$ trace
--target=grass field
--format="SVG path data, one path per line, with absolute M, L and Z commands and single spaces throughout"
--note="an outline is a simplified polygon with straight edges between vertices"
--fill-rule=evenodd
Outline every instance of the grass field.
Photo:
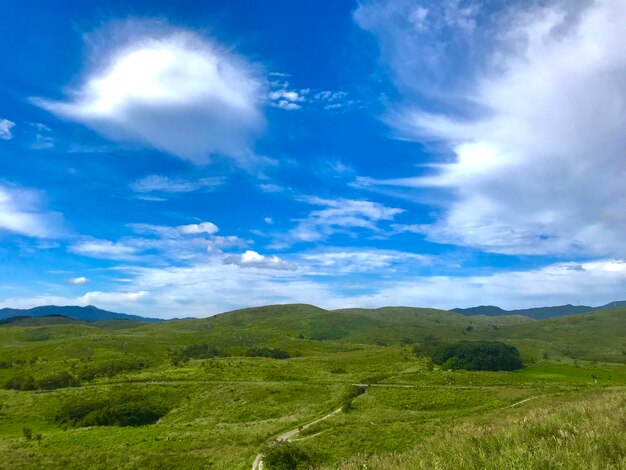
M 436 310 L 400 308 L 330 312 L 303 304 L 242 310 L 206 319 L 159 323 L 111 322 L 94 323 L 38 321 L 0 326 L 0 384 L 31 377 L 34 390 L 0 389 L 0 468 L 191 468 L 250 469 L 256 454 L 277 435 L 311 421 L 341 406 L 353 384 L 371 384 L 366 393 L 353 399 L 346 410 L 304 430 L 292 444 L 307 460 L 299 468 L 626 468 L 626 311 L 618 309 L 541 321 L 518 317 L 469 317 Z M 430 337 L 442 340 L 497 339 L 519 347 L 527 367 L 517 372 L 444 371 L 412 353 L 413 347 Z M 134 400 L 146 400 L 158 412 L 153 423 L 139 426 L 103 425 L 81 426 L 61 418 L 73 405 L 104 406 L 123 411 Z M 219 356 L 179 361 L 176 354 L 189 345 L 207 344 L 219 352 Z M 291 354 L 289 360 L 245 356 L 254 347 L 279 348 Z M 66 383 L 58 378 L 70 376 L 74 382 Z M 89 419 L 106 419 L 97 413 Z

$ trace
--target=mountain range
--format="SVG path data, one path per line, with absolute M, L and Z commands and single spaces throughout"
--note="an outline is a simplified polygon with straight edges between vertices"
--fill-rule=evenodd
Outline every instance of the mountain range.
M 528 309 L 506 310 L 496 306 L 481 306 L 466 308 L 455 308 L 450 311 L 460 313 L 467 316 L 484 315 L 490 316 L 513 315 L 521 315 L 540 320 L 555 317 L 574 314 L 587 313 L 619 307 L 626 307 L 626 301 L 614 301 L 602 306 L 596 307 L 581 305 L 574 305 L 570 304 L 558 306 L 530 308 Z
M 56 306 L 51 305 L 35 307 L 30 309 L 20 309 L 6 308 L 0 309 L 0 320 L 16 317 L 34 317 L 61 316 L 73 318 L 79 320 L 92 322 L 97 321 L 126 320 L 145 322 L 158 322 L 163 320 L 155 318 L 142 317 L 142 316 L 119 313 L 103 310 L 91 305 L 83 307 L 77 306 Z

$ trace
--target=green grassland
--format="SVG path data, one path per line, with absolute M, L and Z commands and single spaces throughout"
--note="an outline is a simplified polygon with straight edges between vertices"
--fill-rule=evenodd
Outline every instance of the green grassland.
M 622 309 L 537 321 L 521 316 L 469 317 L 443 311 L 402 307 L 329 311 L 306 305 L 282 305 L 241 310 L 205 319 L 152 323 L 122 321 L 90 323 L 60 319 L 21 320 L 0 326 L 0 385 L 32 379 L 32 390 L 0 389 L 0 468 L 185 468 L 250 469 L 256 454 L 278 435 L 312 421 L 346 404 L 346 393 L 356 384 L 371 384 L 366 393 L 355 398 L 339 413 L 304 430 L 291 445 L 309 459 L 301 468 L 626 468 L 626 310 Z M 522 352 L 525 368 L 514 372 L 445 371 L 413 353 L 413 347 L 432 341 L 499 340 L 515 346 Z M 98 425 L 111 417 L 105 413 L 89 415 L 86 421 L 62 419 L 71 409 L 106 404 L 119 415 L 136 402 L 145 402 L 155 413 L 150 424 L 138 426 Z M 220 353 L 216 357 L 176 359 L 187 346 L 205 344 Z M 247 357 L 252 348 L 273 348 L 288 352 L 291 358 Z

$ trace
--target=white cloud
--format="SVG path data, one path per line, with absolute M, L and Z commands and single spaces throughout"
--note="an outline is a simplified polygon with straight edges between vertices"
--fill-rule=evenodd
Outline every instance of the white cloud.
M 131 190 L 138 193 L 149 193 L 153 192 L 170 193 L 187 193 L 200 190 L 207 191 L 214 191 L 220 188 L 225 182 L 224 178 L 220 177 L 210 177 L 194 180 L 178 178 L 171 178 L 160 175 L 149 175 L 134 182 L 130 185 Z
M 76 277 L 67 279 L 67 283 L 75 285 L 81 285 L 85 284 L 89 282 L 89 279 L 85 277 L 81 276 L 82 277 Z
M 88 38 L 90 43 L 106 50 L 105 59 L 96 55 L 97 68 L 89 73 L 80 87 L 72 91 L 68 101 L 62 102 L 37 99 L 36 103 L 61 117 L 80 122 L 113 140 L 133 142 L 146 145 L 196 163 L 206 163 L 211 155 L 225 155 L 246 166 L 252 157 L 251 144 L 264 126 L 264 118 L 260 109 L 264 81 L 259 78 L 254 66 L 213 41 L 201 37 L 190 31 L 167 27 L 161 24 L 127 22 L 114 25 Z
M 436 224 L 421 227 L 431 240 L 472 246 L 488 251 L 511 254 L 568 254 L 624 257 L 626 252 L 623 241 L 626 230 L 624 178 L 626 174 L 626 135 L 623 131 L 626 117 L 626 44 L 622 39 L 626 13 L 626 3 L 616 0 L 596 2 L 559 2 L 510 6 L 497 14 L 459 7 L 449 11 L 429 12 L 427 19 L 446 22 L 446 29 L 434 26 L 422 33 L 407 34 L 407 22 L 401 15 L 410 4 L 401 0 L 363 5 L 355 15 L 360 25 L 377 35 L 383 56 L 403 97 L 385 118 L 405 138 L 442 142 L 452 155 L 452 161 L 433 165 L 429 176 L 378 182 L 389 185 L 451 190 L 455 197 Z M 429 96 L 426 101 L 415 96 Z
M 0 231 L 8 231 L 17 234 L 35 238 L 55 238 L 60 236 L 62 232 L 62 217 L 59 213 L 47 211 L 41 208 L 43 204 L 41 195 L 36 191 L 0 182 Z
M 270 225 L 274 223 L 273 219 L 270 217 L 265 217 L 264 220 L 265 223 L 270 224 Z
M 0 119 L 0 140 L 11 140 L 13 137 L 12 133 L 12 129 L 15 125 L 15 123 L 9 120 L 5 119 Z
M 181 233 L 188 234 L 213 234 L 218 231 L 218 227 L 214 224 L 210 222 L 203 222 L 198 224 L 193 224 L 178 226 L 177 228 Z
M 280 270 L 294 270 L 298 268 L 295 265 L 287 262 L 275 255 L 271 256 L 262 255 L 254 251 L 248 250 L 240 255 L 231 255 L 224 258 L 223 263 L 229 265 L 236 265 L 243 268 L 254 268 Z
M 306 218 L 299 220 L 298 225 L 284 236 L 279 237 L 283 243 L 288 243 L 297 241 L 310 242 L 321 241 L 336 233 L 352 234 L 355 229 L 360 230 L 379 231 L 378 223 L 382 221 L 391 221 L 398 214 L 403 213 L 402 209 L 388 207 L 379 203 L 363 200 L 341 199 L 325 199 L 317 197 L 305 197 L 302 201 L 309 204 L 324 207 L 323 209 L 312 211 Z M 280 241 L 277 245 L 281 245 Z
M 135 259 L 138 252 L 137 248 L 128 245 L 122 242 L 114 242 L 107 240 L 91 239 L 89 240 L 81 241 L 69 247 L 70 252 L 89 257 L 105 259 L 124 260 Z

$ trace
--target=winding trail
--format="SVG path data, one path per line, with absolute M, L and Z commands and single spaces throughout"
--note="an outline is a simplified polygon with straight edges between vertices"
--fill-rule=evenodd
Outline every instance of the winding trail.
M 289 442 L 294 440 L 292 438 L 302 431 L 320 422 L 340 413 L 341 413 L 342 409 L 341 407 L 330 413 L 307 424 L 291 430 L 284 432 L 274 439 L 275 442 Z M 263 470 L 263 453 L 258 453 L 255 458 L 252 466 L 252 470 Z

